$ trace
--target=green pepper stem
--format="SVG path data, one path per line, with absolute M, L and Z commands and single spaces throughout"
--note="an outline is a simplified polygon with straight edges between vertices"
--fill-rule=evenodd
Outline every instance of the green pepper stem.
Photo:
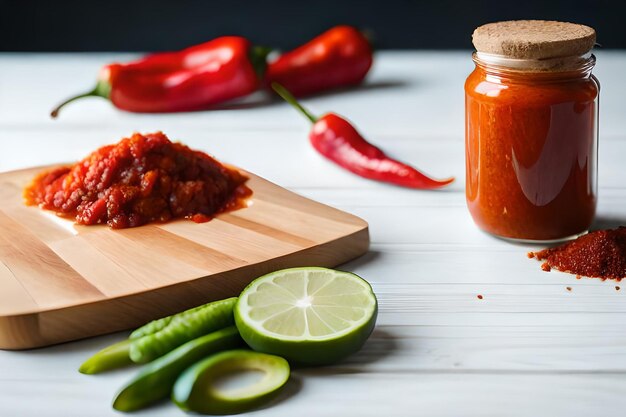
M 251 64 L 255 71 L 259 79 L 263 79 L 265 73 L 267 68 L 267 56 L 272 52 L 272 48 L 261 46 L 253 46 L 250 50 L 248 54 L 249 59 Z
M 272 82 L 271 85 L 272 89 L 282 98 L 286 101 L 293 107 L 306 117 L 313 123 L 317 122 L 318 118 L 311 113 L 297 101 L 297 99 L 283 86 L 276 82 Z
M 94 88 L 94 89 L 88 92 L 84 93 L 71 97 L 68 99 L 64 101 L 57 106 L 51 111 L 50 116 L 55 119 L 58 115 L 60 110 L 66 105 L 73 101 L 81 99 L 86 97 L 99 96 L 97 88 Z
M 107 99 L 109 98 L 111 91 L 111 84 L 109 80 L 100 79 L 93 90 L 72 97 L 66 100 L 53 109 L 51 113 L 51 118 L 57 118 L 58 114 L 62 107 L 73 101 L 87 97 L 101 97 Z
M 374 50 L 374 45 L 376 42 L 376 37 L 374 32 L 370 30 L 365 29 L 359 30 L 359 31 L 368 43 L 371 49 Z

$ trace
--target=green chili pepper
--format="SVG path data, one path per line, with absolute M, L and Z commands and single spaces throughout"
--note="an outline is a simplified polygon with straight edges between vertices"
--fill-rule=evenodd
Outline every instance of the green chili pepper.
M 172 320 L 176 315 L 171 315 L 163 318 L 152 321 L 137 329 L 132 332 L 129 337 L 131 339 L 138 339 L 145 336 L 153 334 L 161 330 L 167 326 Z M 205 306 L 200 306 L 186 311 L 182 313 L 185 313 L 193 311 L 200 309 Z
M 179 313 L 175 315 L 149 323 L 131 334 L 130 357 L 134 363 L 146 363 L 160 357 L 187 342 L 207 334 L 234 324 L 233 308 L 237 300 L 236 296 L 228 299 L 217 301 Z
M 127 339 L 109 346 L 99 351 L 82 364 L 79 369 L 79 372 L 86 374 L 94 374 L 109 370 L 118 368 L 133 364 L 129 356 L 130 340 Z
M 132 411 L 140 409 L 169 396 L 176 380 L 184 370 L 205 357 L 219 351 L 237 348 L 245 345 L 234 325 L 190 341 L 145 366 L 139 373 L 114 399 L 113 408 L 119 411 Z
M 188 368 L 177 380 L 172 391 L 172 400 L 182 409 L 186 411 L 193 411 L 206 414 L 234 414 L 244 412 L 262 405 L 276 395 L 289 379 L 290 369 L 288 362 L 281 357 L 245 350 L 232 350 L 215 354 Z M 254 384 L 242 388 L 220 389 L 219 382 L 224 376 L 248 371 L 263 372 L 263 377 Z

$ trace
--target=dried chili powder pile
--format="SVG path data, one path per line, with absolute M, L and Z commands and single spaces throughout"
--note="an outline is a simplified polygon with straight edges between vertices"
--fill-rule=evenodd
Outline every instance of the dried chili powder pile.
M 584 235 L 575 240 L 554 248 L 550 248 L 537 252 L 529 252 L 528 256 L 543 261 L 542 267 L 546 272 L 553 268 L 565 272 L 582 276 L 621 280 L 626 277 L 626 227 L 622 226 L 616 229 L 595 231 Z

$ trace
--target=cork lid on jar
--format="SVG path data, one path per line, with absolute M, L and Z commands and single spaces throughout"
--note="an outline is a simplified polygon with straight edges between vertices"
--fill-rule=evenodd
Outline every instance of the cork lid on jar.
M 473 33 L 472 38 L 473 43 L 478 53 L 497 55 L 509 58 L 541 60 L 584 55 L 592 49 L 596 40 L 596 34 L 594 29 L 585 25 L 555 21 L 533 20 L 518 20 L 516 21 L 505 21 L 486 24 L 477 28 Z

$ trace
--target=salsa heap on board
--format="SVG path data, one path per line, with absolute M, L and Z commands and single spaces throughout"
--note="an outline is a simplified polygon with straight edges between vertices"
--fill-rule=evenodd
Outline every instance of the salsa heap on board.
M 245 184 L 248 178 L 238 171 L 225 166 L 203 152 L 195 151 L 180 143 L 173 143 L 161 132 L 143 135 L 136 133 L 116 144 L 102 147 L 74 165 L 58 168 L 39 174 L 25 190 L 24 195 L 27 204 L 54 211 L 59 215 L 75 217 L 77 223 L 87 225 L 106 223 L 115 229 L 139 226 L 151 222 L 164 222 L 173 218 L 184 217 L 197 222 L 205 222 L 217 213 L 244 207 L 246 198 L 251 195 L 251 191 Z

